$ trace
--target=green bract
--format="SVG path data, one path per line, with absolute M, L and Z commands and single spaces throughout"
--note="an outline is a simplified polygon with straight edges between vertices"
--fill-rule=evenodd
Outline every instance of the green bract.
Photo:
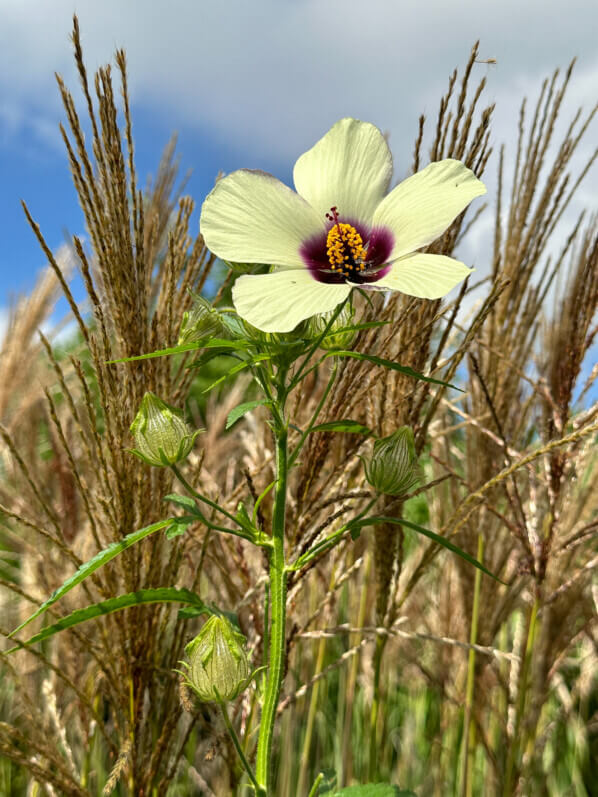
M 186 458 L 192 447 L 195 439 L 203 430 L 192 431 L 184 419 L 182 411 L 169 405 L 151 392 L 147 392 L 143 399 L 139 410 L 130 428 L 137 447 L 131 451 L 148 464 L 156 466 L 170 466 Z
M 399 496 L 406 493 L 413 488 L 420 478 L 420 469 L 417 463 L 417 456 L 415 450 L 413 431 L 409 426 L 403 426 L 387 437 L 377 440 L 374 445 L 373 453 L 369 461 L 364 462 L 366 477 L 369 483 L 380 493 Z
M 213 615 L 205 624 L 198 635 L 186 646 L 185 652 L 190 662 L 183 662 L 187 669 L 185 682 L 203 702 L 226 702 L 234 699 L 246 688 L 251 676 L 249 665 L 245 649 L 245 637 L 237 631 L 227 618 Z
M 223 326 L 218 313 L 207 300 L 200 296 L 194 296 L 194 303 L 190 310 L 184 312 L 179 334 L 178 345 L 193 343 L 203 339 L 208 339 L 212 337 L 219 337 L 223 331 Z

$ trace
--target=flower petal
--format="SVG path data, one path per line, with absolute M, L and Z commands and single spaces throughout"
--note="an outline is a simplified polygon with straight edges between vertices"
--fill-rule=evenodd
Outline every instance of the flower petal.
M 316 281 L 305 268 L 300 270 L 283 270 L 264 275 L 245 275 L 238 278 L 233 287 L 232 294 L 234 306 L 241 317 L 259 329 L 266 332 L 288 332 L 294 329 L 299 322 L 315 314 L 327 312 L 333 309 L 349 295 L 352 287 L 346 284 L 327 284 Z
M 476 197 L 486 193 L 486 186 L 461 162 L 452 158 L 429 164 L 426 168 L 403 181 L 384 198 L 377 208 L 373 220 L 374 228 L 380 226 L 389 228 L 394 233 L 395 245 L 390 259 L 395 259 L 429 244 L 441 235 L 459 213 Z
M 374 284 L 375 287 L 389 288 L 416 297 L 431 299 L 436 299 L 444 296 L 473 271 L 461 262 L 447 256 L 421 253 L 408 256 L 401 259 L 392 264 L 390 271 L 381 279 Z
M 284 184 L 267 173 L 242 169 L 220 179 L 203 204 L 200 221 L 200 231 L 209 249 L 218 257 L 235 262 L 262 263 L 294 268 L 304 267 L 303 260 L 298 251 L 302 243 L 324 229 L 324 223 L 306 201 Z
M 323 217 L 335 205 L 342 220 L 356 220 L 369 224 L 376 208 L 388 189 L 392 172 L 392 157 L 384 136 L 375 125 L 350 118 L 345 118 L 336 123 L 315 145 L 298 159 L 294 168 L 294 181 L 297 192 Z

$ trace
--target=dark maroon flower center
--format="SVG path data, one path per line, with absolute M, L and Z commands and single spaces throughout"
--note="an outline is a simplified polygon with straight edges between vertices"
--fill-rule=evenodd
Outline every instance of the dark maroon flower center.
M 331 284 L 350 282 L 359 284 L 374 283 L 383 277 L 391 269 L 387 262 L 395 242 L 392 233 L 386 228 L 370 228 L 360 222 L 348 219 L 341 220 L 336 207 L 332 207 L 331 212 L 326 214 L 327 228 L 303 243 L 300 249 L 300 253 L 312 275 L 318 281 Z

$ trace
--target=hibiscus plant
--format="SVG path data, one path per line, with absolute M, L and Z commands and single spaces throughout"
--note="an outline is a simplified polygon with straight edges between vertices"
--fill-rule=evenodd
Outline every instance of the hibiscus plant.
M 294 164 L 295 192 L 270 174 L 242 169 L 220 179 L 202 206 L 200 230 L 210 251 L 239 273 L 232 289 L 233 308 L 223 312 L 199 296 L 195 312 L 184 319 L 179 344 L 132 360 L 197 351 L 199 367 L 215 354 L 228 354 L 238 361 L 229 373 L 250 372 L 261 395 L 239 406 L 229 416 L 229 425 L 260 406 L 276 442 L 272 482 L 249 508 L 242 502 L 231 512 L 190 483 L 180 467 L 197 438 L 180 411 L 148 393 L 131 427 L 136 453 L 150 466 L 171 468 L 186 493 L 167 496 L 175 509 L 169 517 L 115 542 L 79 568 L 17 631 L 44 612 L 63 595 L 131 545 L 162 529 L 170 539 L 197 523 L 214 532 L 235 535 L 264 552 L 269 568 L 264 597 L 265 653 L 261 668 L 252 663 L 234 616 L 206 603 L 195 593 L 170 586 L 113 598 L 74 613 L 28 639 L 27 645 L 95 616 L 146 602 L 166 600 L 186 604 L 186 616 L 211 616 L 197 638 L 187 644 L 184 681 L 198 699 L 218 703 L 254 793 L 263 796 L 273 794 L 272 752 L 275 726 L 287 661 L 286 637 L 287 585 L 290 575 L 315 565 L 337 544 L 380 522 L 404 523 L 488 573 L 484 566 L 444 538 L 405 520 L 371 515 L 380 493 L 402 495 L 415 485 L 420 475 L 411 431 L 407 426 L 376 442 L 372 459 L 365 462 L 365 475 L 373 491 L 364 508 L 346 522 L 316 536 L 307 550 L 290 551 L 285 530 L 289 480 L 308 436 L 317 431 L 376 435 L 365 426 L 344 418 L 317 424 L 343 358 L 354 357 L 434 383 L 440 380 L 351 348 L 355 333 L 365 326 L 354 320 L 352 292 L 395 291 L 426 299 L 439 299 L 472 273 L 470 267 L 449 257 L 424 251 L 474 199 L 485 193 L 485 185 L 459 161 L 448 159 L 434 162 L 389 190 L 393 169 L 391 154 L 384 135 L 372 124 L 345 117 Z M 261 711 L 255 763 L 249 761 L 247 740 L 239 739 L 225 705 L 247 688 L 260 690 Z M 330 359 L 329 381 L 307 427 L 297 429 L 288 398 L 303 379 Z M 273 501 L 269 528 L 261 527 L 259 507 L 268 494 Z M 396 787 L 379 785 L 361 794 L 399 795 Z M 309 794 L 318 794 L 319 777 Z M 352 786 L 345 794 L 359 794 Z

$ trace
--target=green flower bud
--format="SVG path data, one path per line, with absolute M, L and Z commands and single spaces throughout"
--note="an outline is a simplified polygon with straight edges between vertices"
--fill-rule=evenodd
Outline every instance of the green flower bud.
M 178 345 L 193 343 L 206 338 L 222 336 L 223 330 L 223 326 L 219 314 L 206 299 L 198 295 L 193 295 L 194 302 L 190 310 L 184 312 L 182 321 L 179 332 Z
M 251 677 L 250 669 L 245 648 L 245 637 L 238 632 L 227 618 L 213 615 L 205 624 L 198 635 L 186 646 L 185 652 L 190 662 L 183 662 L 187 669 L 185 682 L 203 702 L 222 701 L 230 701 L 236 698 L 247 686 Z
M 347 303 L 334 321 L 327 334 L 320 344 L 321 348 L 327 350 L 344 349 L 350 347 L 356 336 L 357 332 L 353 330 L 339 332 L 335 334 L 337 330 L 341 330 L 345 327 L 351 325 L 354 312 L 353 308 Z M 336 310 L 325 313 L 318 314 L 310 318 L 308 322 L 308 335 L 312 338 L 317 338 L 324 332 Z
M 408 492 L 420 480 L 421 470 L 417 463 L 417 456 L 415 450 L 413 431 L 409 426 L 403 426 L 387 437 L 377 440 L 374 444 L 373 453 L 369 461 L 364 461 L 366 476 L 369 483 L 380 493 L 399 496 Z
M 183 412 L 167 404 L 151 392 L 147 392 L 143 399 L 139 410 L 130 428 L 137 447 L 131 451 L 148 464 L 156 466 L 167 466 L 172 465 L 186 458 L 190 451 L 197 436 L 202 430 L 192 431 L 183 418 Z

